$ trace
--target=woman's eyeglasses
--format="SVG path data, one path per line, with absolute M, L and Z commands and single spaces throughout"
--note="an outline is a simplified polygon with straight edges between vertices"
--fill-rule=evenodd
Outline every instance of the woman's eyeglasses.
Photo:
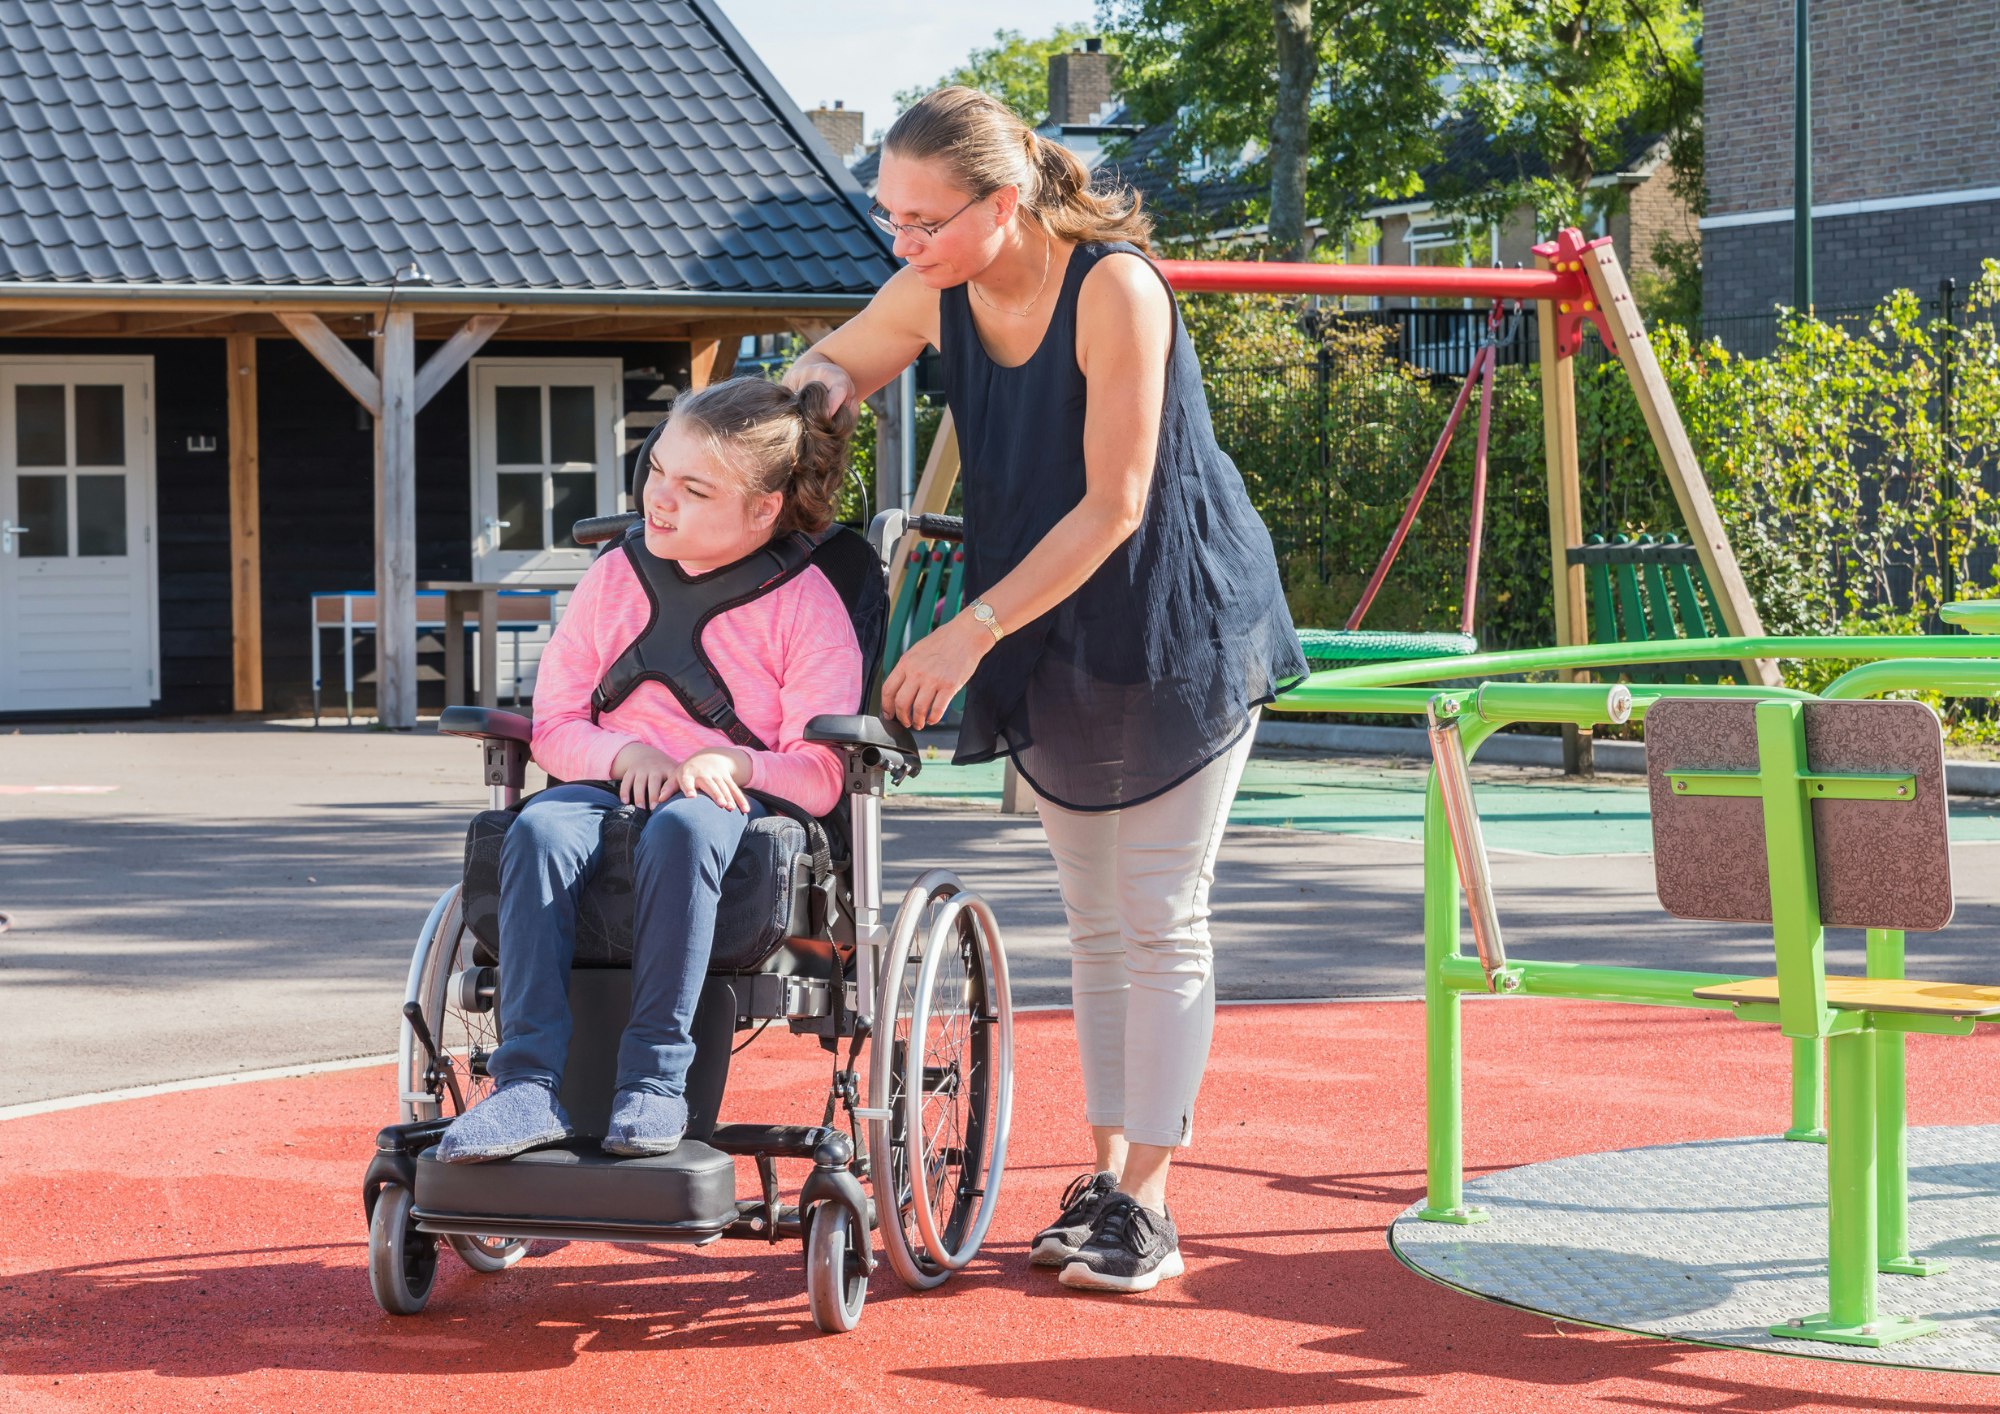
M 928 241 L 933 240 L 942 228 L 984 198 L 974 197 L 949 216 L 934 223 L 899 223 L 893 220 L 890 213 L 878 203 L 871 205 L 868 214 L 875 225 L 894 239 L 907 233 Z

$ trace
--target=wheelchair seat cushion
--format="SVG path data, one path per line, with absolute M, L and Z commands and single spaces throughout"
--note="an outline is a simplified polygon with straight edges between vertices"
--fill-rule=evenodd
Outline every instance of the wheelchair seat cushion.
M 798 821 L 774 813 L 751 822 L 723 880 L 709 968 L 715 971 L 745 971 L 759 966 L 792 931 L 804 927 L 800 909 L 810 877 L 807 831 Z M 635 856 L 649 811 L 622 805 L 604 815 L 601 827 L 603 851 L 599 869 L 580 891 L 574 963 L 579 966 L 629 966 L 633 956 Z M 520 812 L 499 809 L 474 816 L 467 833 L 462 907 L 465 919 L 489 961 L 504 949 L 499 929 L 500 859 L 503 840 Z
M 506 1161 L 474 1164 L 438 1162 L 434 1148 L 420 1154 L 416 1162 L 415 1203 L 420 1210 L 434 1215 L 528 1221 L 539 1219 L 612 1226 L 679 1225 L 718 1228 L 736 1217 L 734 1166 L 730 1156 L 691 1138 L 667 1155 L 621 1160 L 605 1153 L 590 1139 L 530 1152 Z

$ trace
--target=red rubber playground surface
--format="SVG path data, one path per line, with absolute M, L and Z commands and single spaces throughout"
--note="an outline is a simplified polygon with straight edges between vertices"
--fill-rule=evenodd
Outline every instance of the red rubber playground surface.
M 445 1254 L 429 1310 L 409 1320 L 381 1315 L 368 1293 L 358 1182 L 393 1088 L 387 1069 L 354 1070 L 119 1102 L 0 1123 L 0 1410 L 253 1410 L 906 1409 L 1000 1400 L 1011 1410 L 1189 1411 L 1306 1408 L 1425 1410 L 1986 1411 L 2000 1405 L 2000 1382 L 1702 1348 L 1563 1326 L 1447 1291 L 1398 1265 L 1383 1230 L 1420 1192 L 1423 1143 L 1421 1008 L 1413 1003 L 1225 1007 L 1193 1149 L 1180 1169 L 1178 1216 L 1189 1275 L 1144 1298 L 1077 1297 L 1025 1264 L 1025 1240 L 1087 1157 L 1067 1016 L 1025 1017 L 1007 1198 L 983 1258 L 940 1291 L 914 1295 L 881 1270 L 857 1332 L 818 1337 L 806 1312 L 798 1247 L 724 1243 L 702 1250 L 569 1245 L 485 1278 Z M 1783 1122 L 1785 1047 L 1773 1031 L 1702 1014 L 1544 1001 L 1467 1005 L 1469 1156 L 1493 1168 L 1605 1148 L 1767 1132 Z M 2000 1121 L 2000 1036 L 1911 1040 L 1912 1119 L 1923 1124 Z M 816 1120 L 824 1074 L 816 1048 L 772 1036 L 741 1056 L 729 1099 L 732 1116 Z

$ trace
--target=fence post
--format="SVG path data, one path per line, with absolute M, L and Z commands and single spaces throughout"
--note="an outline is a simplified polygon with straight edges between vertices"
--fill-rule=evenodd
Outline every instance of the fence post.
M 1955 279 L 1947 276 L 1939 284 L 1939 299 L 1943 346 L 1940 373 L 1940 430 L 1944 460 L 1940 510 L 1943 523 L 1939 532 L 1942 550 L 1941 603 L 1951 603 L 1957 596 L 1956 552 L 1959 481 L 1954 429 L 1956 339 L 1955 316 Z M 1943 631 L 1941 624 L 1934 631 Z
M 1326 529 L 1331 459 L 1329 427 L 1331 358 L 1325 342 L 1324 328 L 1320 329 L 1315 361 L 1318 416 L 1316 426 L 1320 475 L 1316 499 L 1317 526 L 1316 533 L 1316 560 L 1318 581 L 1323 584 L 1327 576 Z

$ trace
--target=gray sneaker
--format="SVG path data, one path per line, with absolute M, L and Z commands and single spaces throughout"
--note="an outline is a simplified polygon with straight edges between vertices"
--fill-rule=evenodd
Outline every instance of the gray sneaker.
M 1175 1228 L 1170 1216 L 1154 1214 L 1123 1193 L 1114 1193 L 1104 1204 L 1093 1232 L 1063 1267 L 1059 1277 L 1063 1285 L 1074 1288 L 1129 1293 L 1148 1291 L 1162 1280 L 1179 1277 L 1184 1271 Z
M 1089 1236 L 1105 1201 L 1116 1191 L 1117 1177 L 1105 1170 L 1094 1175 L 1080 1175 L 1070 1183 L 1062 1198 L 1062 1212 L 1057 1221 L 1037 1234 L 1031 1249 L 1031 1262 L 1038 1266 L 1060 1267 L 1071 1258 Z

